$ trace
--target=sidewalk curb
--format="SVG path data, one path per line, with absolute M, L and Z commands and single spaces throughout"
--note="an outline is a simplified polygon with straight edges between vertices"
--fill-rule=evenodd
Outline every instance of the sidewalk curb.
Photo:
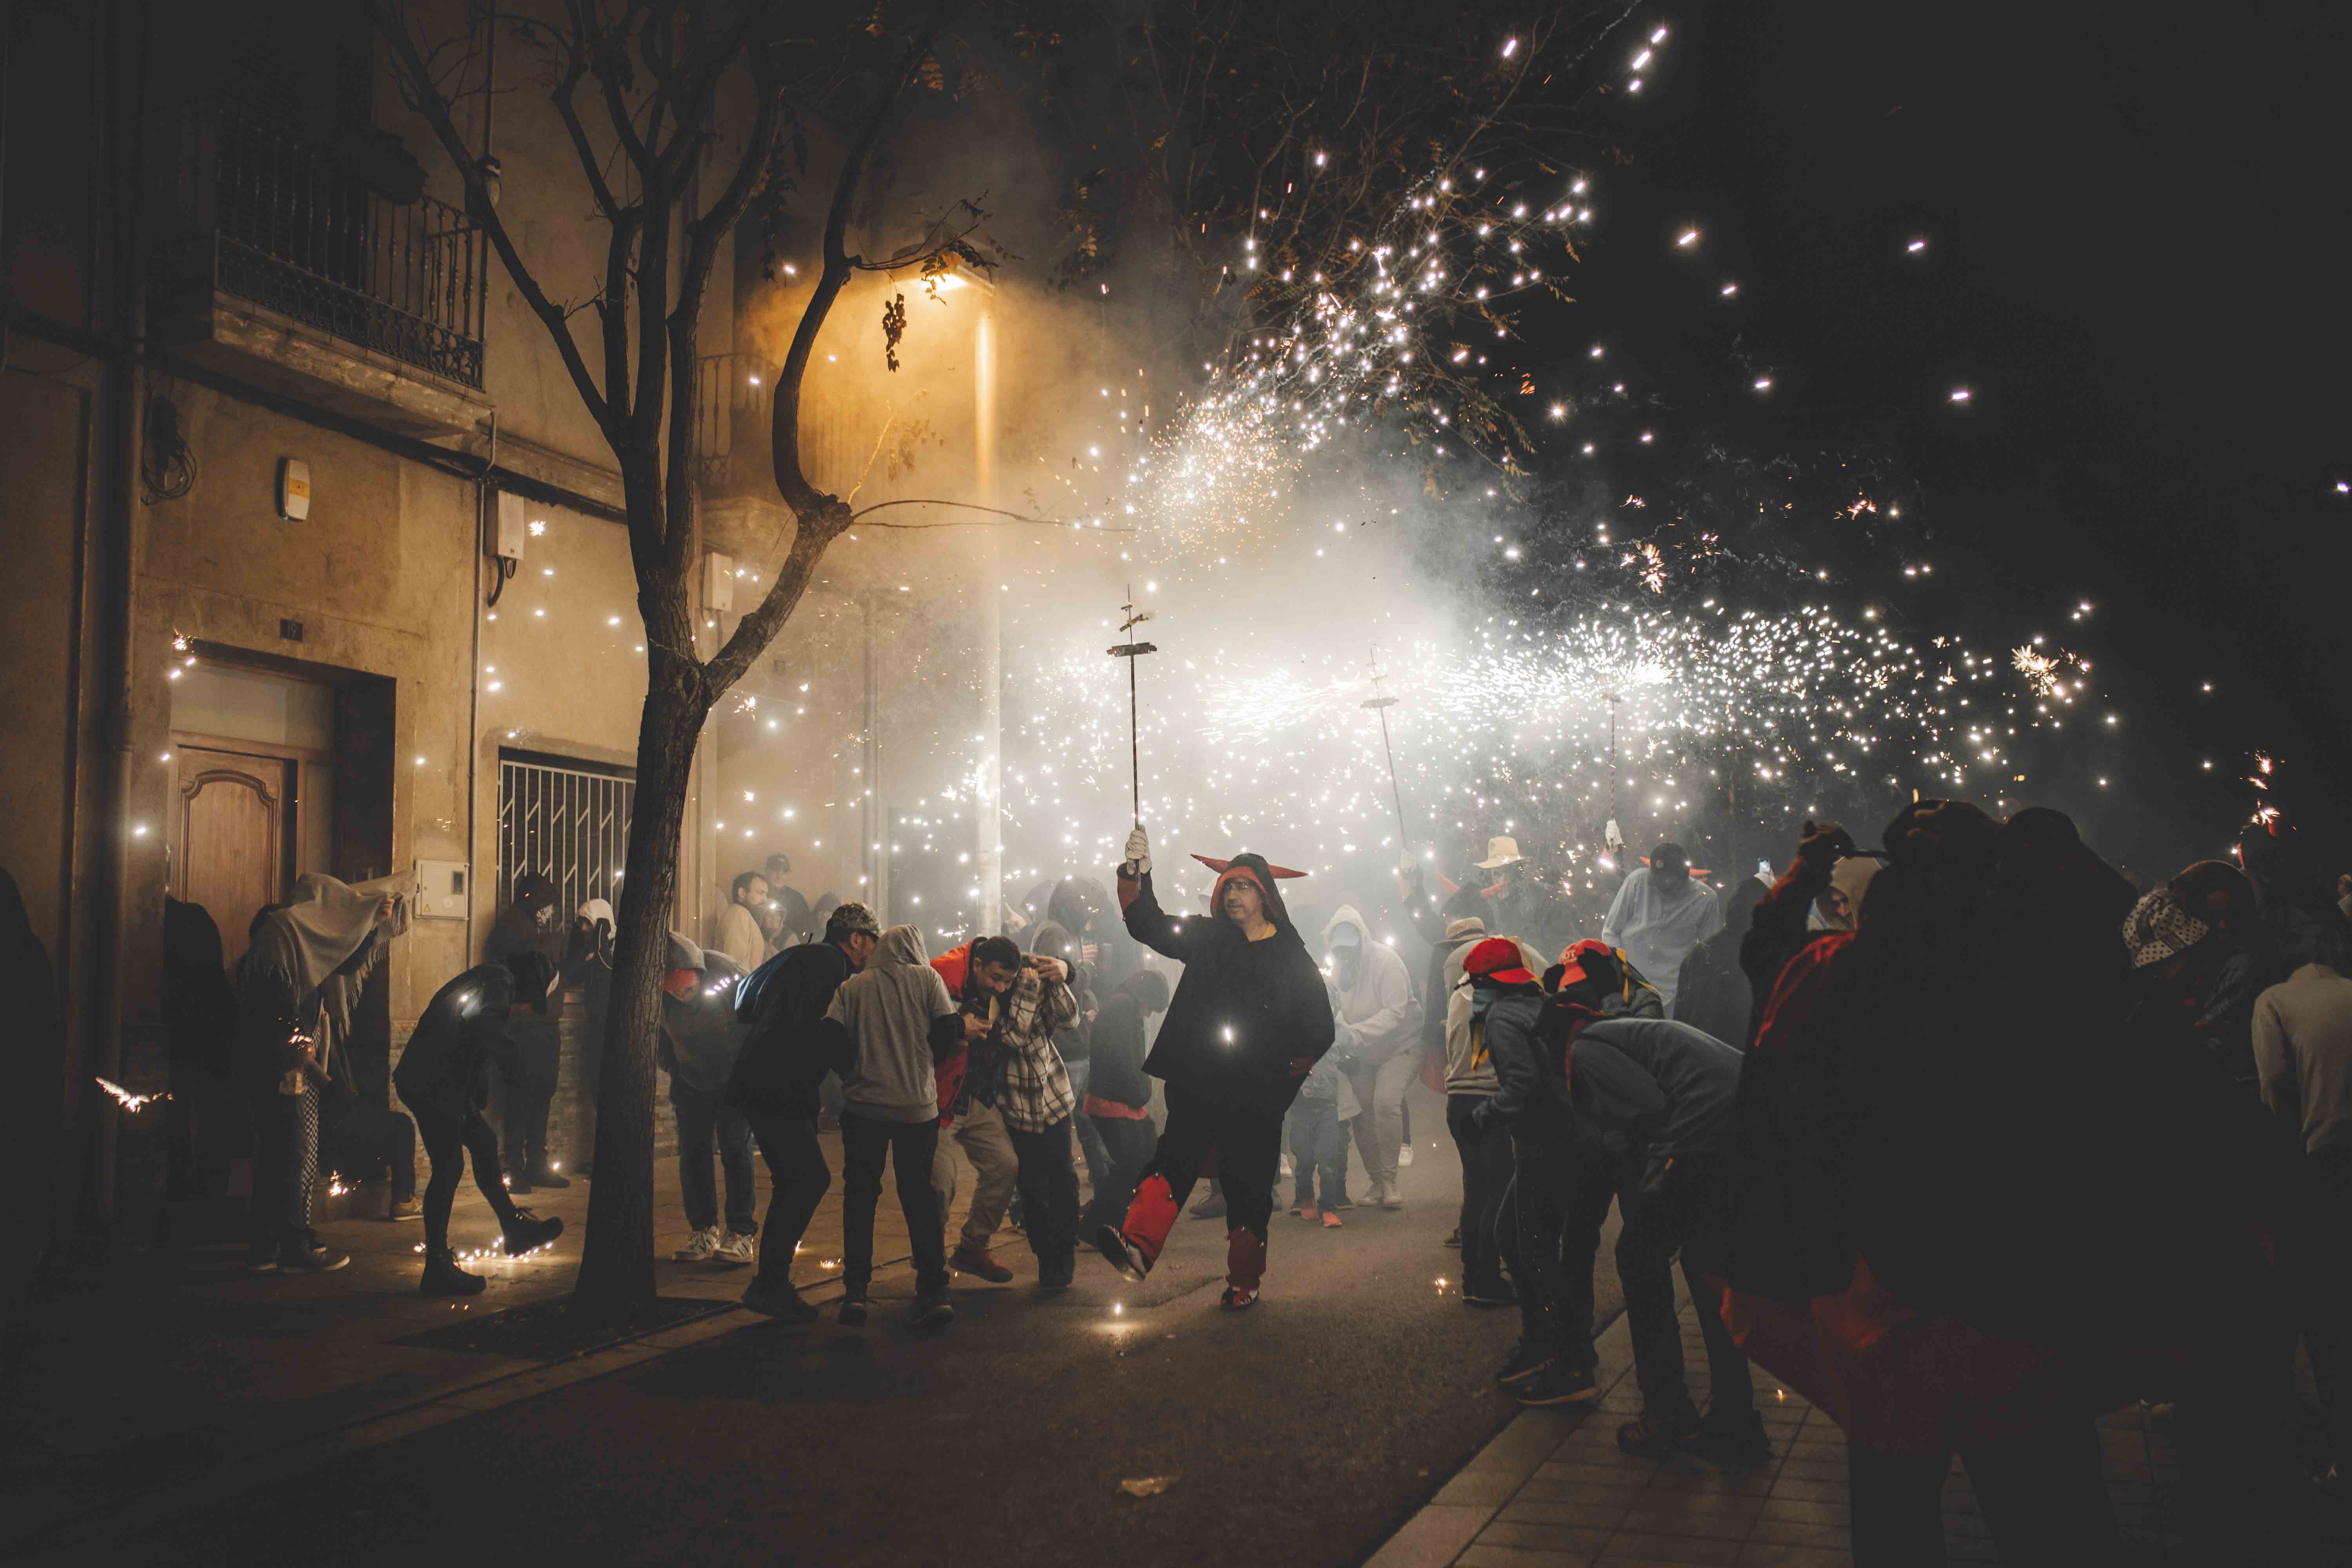
M 224 1462 L 203 1474 L 47 1525 L 33 1537 L 0 1544 L 0 1561 L 89 1563 L 90 1549 L 366 1450 L 436 1426 L 495 1411 L 571 1385 L 626 1370 L 755 1322 L 769 1321 L 732 1300 L 712 1300 L 708 1310 L 663 1327 L 627 1334 L 557 1360 L 453 1382 L 437 1391 Z M 803 1289 L 804 1299 L 840 1289 L 837 1275 Z M 877 1271 L 911 1262 L 911 1256 L 876 1261 Z

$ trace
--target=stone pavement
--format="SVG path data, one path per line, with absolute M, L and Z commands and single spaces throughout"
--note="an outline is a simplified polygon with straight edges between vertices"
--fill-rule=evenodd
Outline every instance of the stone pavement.
M 1366 1568 L 1560 1568 L 1570 1565 L 1782 1565 L 1786 1568 L 1842 1568 L 1849 1563 L 1845 1444 L 1835 1424 L 1759 1369 L 1751 1369 L 1773 1453 L 1769 1464 L 1753 1470 L 1719 1468 L 1686 1457 L 1658 1462 L 1625 1455 L 1615 1443 L 1616 1426 L 1640 1413 L 1627 1322 L 1622 1316 L 1599 1337 L 1603 1395 L 1589 1415 L 1524 1410 L 1368 1560 Z M 2169 1439 L 2135 1406 L 2101 1423 L 2106 1473 L 2134 1565 L 2190 1562 L 2179 1538 L 2165 1527 L 2179 1479 Z M 1958 1464 L 1944 1498 L 1948 1550 L 1954 1563 L 2000 1562 Z M 1706 1363 L 1689 1301 L 1681 1304 L 1686 1364 L 1700 1384 Z
M 556 1361 L 394 1343 L 465 1314 L 484 1315 L 568 1294 L 576 1267 L 590 1184 L 536 1191 L 520 1202 L 541 1215 L 562 1215 L 568 1228 L 548 1252 L 520 1259 L 478 1258 L 465 1266 L 490 1279 L 483 1295 L 460 1302 L 418 1297 L 422 1222 L 349 1219 L 320 1224 L 322 1239 L 352 1257 L 351 1267 L 320 1276 L 249 1275 L 241 1245 L 224 1244 L 123 1259 L 56 1281 L 10 1331 L 0 1393 L 0 1558 L 132 1526 L 366 1446 L 650 1358 L 741 1324 L 740 1297 L 751 1270 L 670 1262 L 688 1237 L 674 1157 L 656 1161 L 656 1255 L 659 1294 L 708 1300 L 711 1315 Z M 835 1179 L 803 1243 L 794 1279 L 814 1300 L 834 1299 L 842 1231 L 839 1135 L 823 1137 Z M 877 1294 L 901 1294 L 908 1249 L 894 1192 L 887 1184 L 875 1230 Z M 461 1253 L 495 1245 L 497 1222 L 468 1178 L 452 1212 L 451 1244 Z M 1029 1272 L 1027 1250 L 1010 1234 L 998 1237 L 999 1255 L 1018 1272 Z M 959 1211 L 970 1202 L 974 1175 L 959 1149 Z M 769 1184 L 758 1167 L 758 1212 L 764 1216 Z

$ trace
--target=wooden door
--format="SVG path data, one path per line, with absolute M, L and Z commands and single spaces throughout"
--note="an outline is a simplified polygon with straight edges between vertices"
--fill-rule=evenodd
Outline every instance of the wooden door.
M 290 878 L 289 843 L 292 822 L 292 760 L 188 747 L 177 752 L 176 898 L 205 907 L 220 930 L 226 962 L 232 970 L 247 948 L 247 929 L 259 908 L 280 898 Z

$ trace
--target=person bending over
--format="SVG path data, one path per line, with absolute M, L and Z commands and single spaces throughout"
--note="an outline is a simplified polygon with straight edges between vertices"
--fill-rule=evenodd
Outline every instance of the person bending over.
M 485 1289 L 486 1279 L 460 1269 L 446 1238 L 452 1205 L 465 1159 L 470 1154 L 475 1183 L 499 1220 L 506 1254 L 519 1257 L 553 1239 L 563 1229 L 561 1217 L 539 1219 L 515 1205 L 502 1180 L 499 1141 L 484 1114 L 492 1068 L 509 1075 L 519 1070 L 510 1015 L 519 1004 L 543 1016 L 553 967 L 542 952 L 527 948 L 466 971 L 442 986 L 427 1005 L 394 1072 L 394 1088 L 414 1119 L 431 1166 L 424 1197 L 425 1262 L 419 1290 L 425 1296 L 472 1295 Z

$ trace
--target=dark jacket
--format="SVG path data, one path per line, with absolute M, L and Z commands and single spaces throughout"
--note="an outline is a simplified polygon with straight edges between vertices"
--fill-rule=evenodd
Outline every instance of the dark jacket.
M 704 949 L 699 981 L 681 997 L 664 994 L 656 1060 L 677 1083 L 705 1093 L 720 1092 L 728 1086 L 745 1037 L 735 1012 L 735 993 L 747 978 L 734 961 L 718 949 Z
M 1151 1089 L 1145 1069 L 1147 1022 L 1142 1004 L 1129 991 L 1116 988 L 1104 999 L 1093 1032 L 1092 1066 L 1087 1095 L 1137 1109 L 1149 1105 Z
M 827 1033 L 819 1028 L 839 986 L 853 972 L 848 956 L 836 945 L 818 942 L 792 947 L 765 962 L 739 992 L 738 1022 L 747 1026 L 747 1036 L 726 1089 L 726 1103 L 750 1112 L 813 1119 L 820 1110 L 820 1086 L 827 1070 L 839 1071 L 846 1061 L 826 1050 Z
M 216 924 L 204 907 L 166 897 L 160 994 L 173 1062 L 196 1066 L 217 1078 L 231 1070 L 237 1011 L 236 995 L 225 969 L 224 948 Z
M 1149 872 L 1135 881 L 1119 879 L 1127 928 L 1138 942 L 1185 965 L 1146 1068 L 1151 1075 L 1246 1110 L 1281 1114 L 1296 1097 L 1301 1080 L 1289 1071 L 1295 1059 L 1318 1060 L 1330 1047 L 1336 1029 L 1325 980 L 1276 894 L 1265 900 L 1276 932 L 1253 943 L 1228 920 L 1206 915 L 1172 919 L 1158 906 Z M 1245 854 L 1234 864 L 1255 866 L 1264 887 L 1273 886 L 1262 858 Z
M 1755 1004 L 1748 980 L 1741 965 L 1741 947 L 1767 889 L 1750 877 L 1725 895 L 1725 924 L 1699 943 L 1684 958 L 1675 982 L 1673 1016 L 1716 1038 L 1744 1048 L 1748 1043 Z
M 1548 998 L 1538 986 L 1524 985 L 1502 990 L 1487 1005 L 1483 1019 L 1475 1021 L 1499 1086 L 1487 1111 L 1518 1137 L 1563 1141 L 1571 1135 L 1573 1123 L 1569 1086 L 1558 1049 L 1547 1049 L 1538 1039 L 1538 1026 Z
M 1579 1033 L 1571 1047 L 1570 1090 L 1576 1110 L 1602 1133 L 1618 1132 L 1644 1145 L 1647 1156 L 1643 1187 L 1654 1189 L 1672 1158 L 1713 1152 L 1731 1113 L 1741 1071 L 1742 1051 L 1686 1025 L 1664 1019 L 1625 1018 L 1596 1020 Z
M 394 1070 L 394 1082 L 402 1101 L 415 1110 L 429 1110 L 457 1122 L 487 1102 L 490 1068 L 495 1064 L 507 1082 L 515 1080 L 521 1069 L 510 1026 L 515 989 L 512 973 L 504 963 L 488 963 L 463 973 L 440 988 L 424 1010 Z

